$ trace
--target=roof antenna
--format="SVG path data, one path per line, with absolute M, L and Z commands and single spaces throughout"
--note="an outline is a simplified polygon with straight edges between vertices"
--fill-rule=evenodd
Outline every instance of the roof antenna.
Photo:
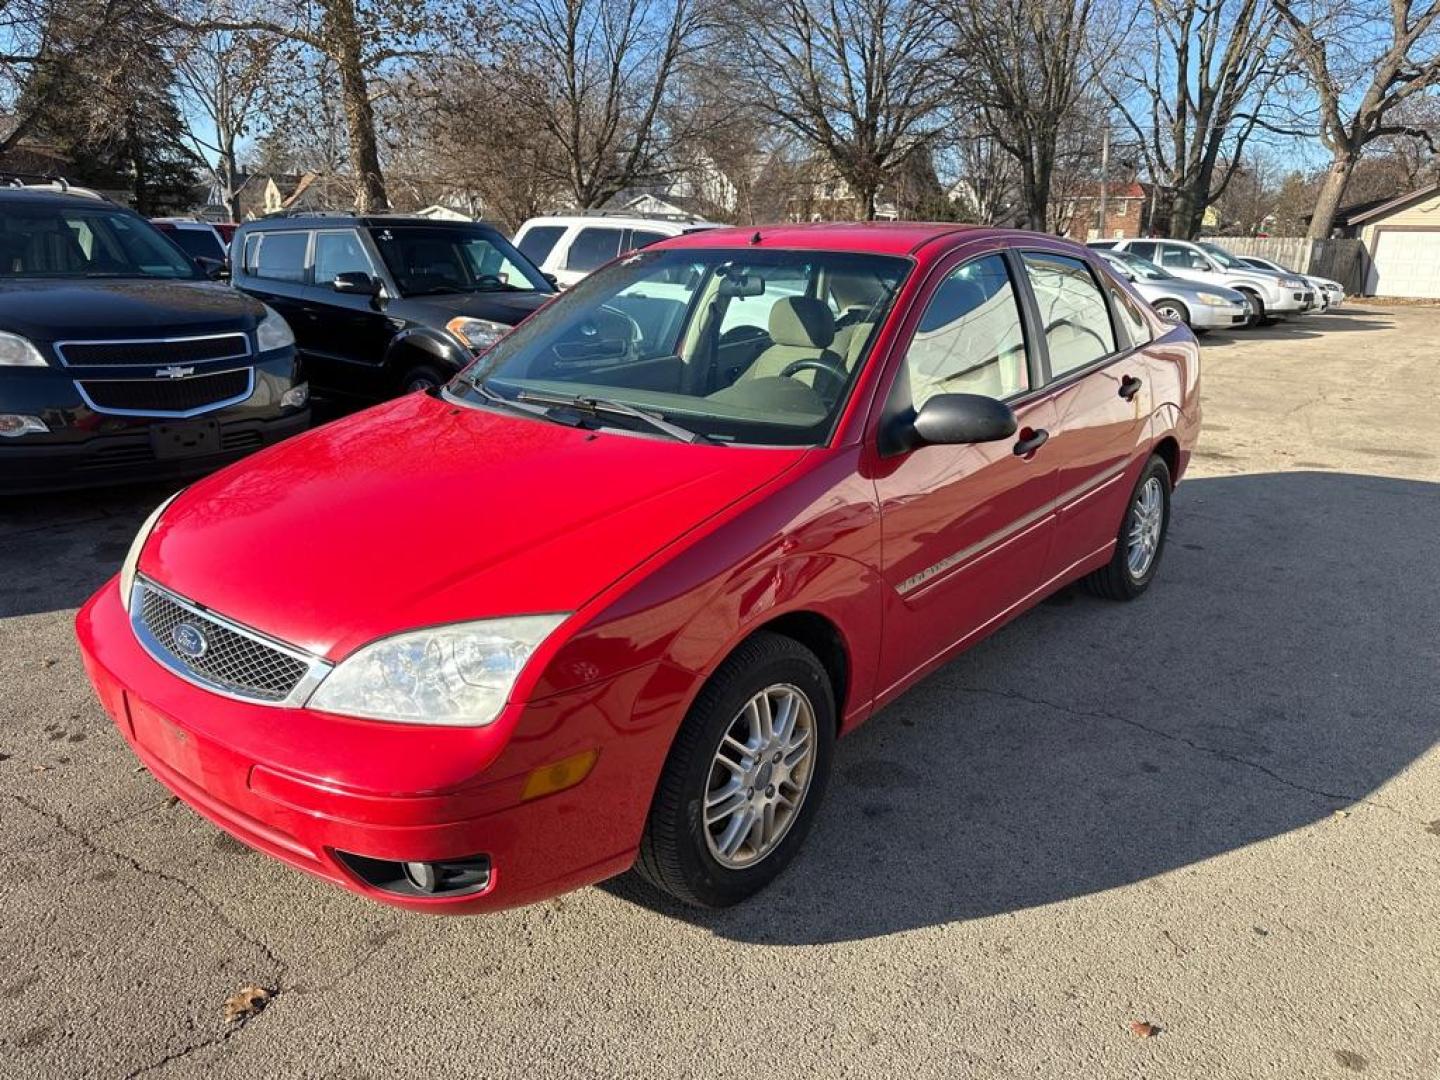
M 751 245 L 756 245 L 762 242 L 762 237 L 760 231 L 757 229 L 749 241 Z

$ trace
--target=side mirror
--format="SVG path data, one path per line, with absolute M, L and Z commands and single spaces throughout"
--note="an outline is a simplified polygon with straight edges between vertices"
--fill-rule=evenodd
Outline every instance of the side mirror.
M 1013 410 L 1001 401 L 981 395 L 957 393 L 936 395 L 927 400 L 918 412 L 897 418 L 883 451 L 887 453 L 901 453 L 926 445 L 947 445 L 970 444 L 998 441 L 1015 434 L 1018 424 Z
M 381 283 L 369 274 L 362 271 L 346 271 L 336 275 L 332 282 L 332 287 L 335 292 L 374 296 L 379 294 Z
M 197 256 L 194 261 L 209 279 L 219 281 L 228 281 L 230 277 L 229 265 L 227 260 L 201 256 Z

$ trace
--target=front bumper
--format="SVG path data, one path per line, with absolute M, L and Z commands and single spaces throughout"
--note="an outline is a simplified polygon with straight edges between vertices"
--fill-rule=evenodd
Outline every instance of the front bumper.
M 0 495 L 59 490 L 108 484 L 176 479 L 208 472 L 307 429 L 311 415 L 307 405 L 288 406 L 281 403 L 286 392 L 298 385 L 300 378 L 293 348 L 265 355 L 246 366 L 254 368 L 250 392 L 246 399 L 186 416 L 149 415 L 97 410 L 80 390 L 85 377 L 59 367 L 0 370 L 0 412 L 38 416 L 49 430 L 0 439 Z M 162 454 L 152 433 L 165 424 L 172 432 L 216 425 L 194 453 Z
M 1249 319 L 1249 310 L 1245 304 L 1228 304 L 1219 306 L 1196 303 L 1190 309 L 1190 323 L 1193 328 L 1209 330 L 1218 329 L 1228 329 L 1245 325 Z
M 1301 314 L 1314 304 L 1314 293 L 1308 290 L 1298 289 L 1296 290 L 1284 290 L 1265 298 L 1267 314 L 1276 315 Z
M 200 814 L 238 839 L 293 866 L 385 904 L 435 913 L 472 913 L 529 903 L 621 873 L 633 863 L 658 773 L 675 727 L 666 721 L 637 726 L 628 719 L 649 672 L 640 668 L 602 684 L 508 710 L 486 728 L 441 728 L 354 720 L 301 709 L 281 709 L 225 698 L 181 680 L 150 657 L 135 639 L 113 578 L 80 610 L 75 623 L 83 660 L 99 700 L 133 750 L 155 777 Z M 405 895 L 375 887 L 356 874 L 336 852 L 401 863 L 489 857 L 492 870 L 483 891 L 454 896 Z M 575 787 L 528 801 L 521 796 L 526 778 L 536 769 L 597 746 L 601 750 L 589 775 Z

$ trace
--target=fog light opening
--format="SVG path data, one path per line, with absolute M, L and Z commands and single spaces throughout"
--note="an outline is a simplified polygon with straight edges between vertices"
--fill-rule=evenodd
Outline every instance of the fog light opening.
M 402 861 L 377 859 L 337 850 L 332 853 L 342 864 L 364 883 L 376 889 L 399 896 L 446 898 L 482 892 L 489 887 L 492 877 L 491 857 L 483 854 L 447 860 L 423 861 Z

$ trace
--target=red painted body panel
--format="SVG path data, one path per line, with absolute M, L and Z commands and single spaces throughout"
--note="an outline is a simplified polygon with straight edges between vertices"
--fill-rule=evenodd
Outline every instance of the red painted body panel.
M 1172 443 L 1182 473 L 1200 428 L 1198 351 L 1188 333 L 1155 319 L 1156 341 L 1076 379 L 1048 387 L 1016 403 L 1021 427 L 1048 429 L 1051 441 L 1026 459 L 1011 453 L 1011 442 L 921 449 L 886 459 L 876 449 L 881 407 L 938 268 L 962 253 L 1021 243 L 1074 253 L 1082 249 L 1028 234 L 910 224 L 762 228 L 762 245 L 908 254 L 917 264 L 880 333 L 829 446 L 807 449 L 688 445 L 640 436 L 564 428 L 413 395 L 301 436 L 194 485 L 170 506 L 146 544 L 139 569 L 180 594 L 273 636 L 338 661 L 368 641 L 416 626 L 538 612 L 573 613 L 531 659 L 498 720 L 480 729 L 382 723 L 227 699 L 176 678 L 141 649 L 111 581 L 79 613 L 76 633 L 101 703 L 155 775 L 216 823 L 270 854 L 379 900 L 430 911 L 478 911 L 527 902 L 617 873 L 633 860 L 659 773 L 677 728 L 704 681 L 743 638 L 777 617 L 803 612 L 834 627 L 845 659 L 841 725 L 849 730 L 945 659 L 1108 558 L 1134 478 L 1155 446 Z M 400 898 L 360 883 L 331 853 L 334 848 L 379 858 L 416 861 L 490 854 L 496 871 L 485 893 L 451 900 Z M 575 788 L 525 803 L 520 792 L 531 770 L 597 748 L 595 769 Z M 755 230 L 719 230 L 668 241 L 667 246 L 748 246 Z M 1145 392 L 1126 402 L 1115 390 L 1124 373 L 1142 377 Z

